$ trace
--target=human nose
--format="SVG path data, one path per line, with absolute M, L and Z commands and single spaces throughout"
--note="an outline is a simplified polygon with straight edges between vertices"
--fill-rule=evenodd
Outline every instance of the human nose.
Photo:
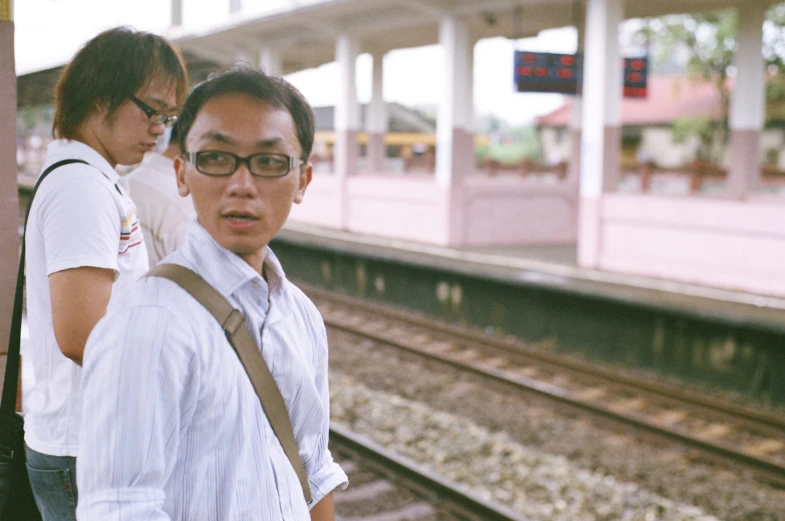
M 257 185 L 254 177 L 251 173 L 246 162 L 240 162 L 240 163 L 235 171 L 229 178 L 230 183 L 229 188 L 230 195 L 241 196 L 252 196 L 256 194 Z
M 165 134 L 166 129 L 166 125 L 162 122 L 160 123 L 152 123 L 150 129 L 151 134 L 157 137 L 159 137 Z

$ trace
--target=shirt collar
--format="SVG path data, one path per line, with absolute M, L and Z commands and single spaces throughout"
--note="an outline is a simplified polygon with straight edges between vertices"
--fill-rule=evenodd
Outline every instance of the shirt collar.
M 286 289 L 286 276 L 279 261 L 270 248 L 266 248 L 264 264 L 267 280 L 263 279 L 261 275 L 236 254 L 222 247 L 197 220 L 193 220 L 188 227 L 185 243 L 181 250 L 185 258 L 196 268 L 199 275 L 225 297 L 232 295 L 244 285 L 255 280 L 268 285 L 271 302 L 277 302 L 279 308 L 288 309 L 288 293 Z M 205 269 L 198 269 L 201 265 Z M 210 266 L 209 270 L 206 265 Z
M 66 155 L 78 158 L 84 160 L 92 166 L 100 170 L 103 174 L 107 176 L 112 183 L 116 183 L 119 179 L 119 175 L 103 156 L 91 147 L 77 140 L 71 140 L 59 139 L 51 142 L 47 147 L 47 155 Z

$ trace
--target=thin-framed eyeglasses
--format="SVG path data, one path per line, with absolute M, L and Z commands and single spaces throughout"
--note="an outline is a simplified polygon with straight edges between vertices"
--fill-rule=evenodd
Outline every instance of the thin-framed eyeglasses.
M 286 176 L 292 169 L 304 163 L 301 158 L 278 153 L 260 153 L 242 157 L 232 153 L 223 151 L 206 150 L 194 152 L 186 152 L 184 156 L 186 160 L 194 165 L 197 171 L 205 175 L 221 177 L 233 175 L 241 164 L 245 164 L 251 174 L 256 177 L 265 178 L 274 178 Z
M 144 112 L 151 124 L 157 125 L 159 124 L 163 124 L 167 127 L 171 127 L 178 119 L 178 115 L 167 115 L 151 107 L 136 97 L 131 95 L 130 99 L 135 104 Z

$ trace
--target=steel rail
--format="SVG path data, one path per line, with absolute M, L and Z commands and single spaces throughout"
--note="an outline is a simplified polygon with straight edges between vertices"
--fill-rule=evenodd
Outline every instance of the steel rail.
M 402 480 L 405 485 L 412 487 L 424 494 L 427 499 L 441 508 L 456 512 L 474 519 L 486 521 L 530 521 L 529 519 L 501 505 L 487 501 L 468 491 L 459 485 L 444 478 L 390 451 L 371 441 L 359 436 L 345 428 L 333 423 L 330 429 L 330 443 L 362 460 L 362 464 L 373 468 L 385 474 L 389 474 L 391 478 Z
M 460 360 L 440 352 L 429 351 L 415 343 L 369 331 L 330 319 L 328 315 L 325 319 L 327 326 L 358 336 L 413 353 L 419 356 L 455 367 L 461 370 L 470 372 L 503 384 L 509 385 L 520 391 L 533 393 L 568 406 L 621 423 L 641 431 L 671 440 L 734 463 L 739 463 L 755 471 L 767 480 L 780 485 L 785 485 L 785 466 L 778 463 L 747 453 L 727 444 L 695 436 L 681 429 L 670 428 L 649 420 L 644 416 L 625 413 L 603 403 L 593 403 L 588 399 L 583 399 L 579 394 L 550 383 L 521 375 L 511 374 L 503 370 L 483 366 L 481 362 L 470 360 Z M 361 307 L 364 311 L 368 309 L 367 303 L 356 300 L 339 297 L 342 305 Z M 447 325 L 447 331 L 441 332 L 450 336 L 453 332 Z M 321 297 L 333 299 L 332 295 Z M 785 440 L 785 431 L 780 434 Z M 671 393 L 667 398 L 675 399 Z
M 297 284 L 307 293 L 312 296 L 333 301 L 348 306 L 358 306 L 361 301 L 363 308 L 379 316 L 405 322 L 456 338 L 488 346 L 517 355 L 527 357 L 611 382 L 617 385 L 627 385 L 631 390 L 648 392 L 698 406 L 710 411 L 732 415 L 755 426 L 762 426 L 785 432 L 785 416 L 752 409 L 730 402 L 716 399 L 696 392 L 678 388 L 654 381 L 642 379 L 625 375 L 611 369 L 582 361 L 578 361 L 545 352 L 535 350 L 519 341 L 503 339 L 418 315 L 413 313 L 329 292 L 325 290 L 302 284 Z

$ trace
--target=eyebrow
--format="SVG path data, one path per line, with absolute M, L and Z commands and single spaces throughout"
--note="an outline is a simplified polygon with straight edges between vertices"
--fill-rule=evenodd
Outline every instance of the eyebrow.
M 156 98 L 149 98 L 151 102 L 152 103 L 158 105 L 159 108 L 167 112 L 173 112 L 178 110 L 178 107 L 171 107 L 164 101 L 160 99 Z
M 200 140 L 206 140 L 229 144 L 236 144 L 236 141 L 230 137 L 219 132 L 209 131 L 201 136 Z M 283 139 L 279 137 L 259 141 L 254 144 L 254 148 L 270 148 L 284 143 Z

